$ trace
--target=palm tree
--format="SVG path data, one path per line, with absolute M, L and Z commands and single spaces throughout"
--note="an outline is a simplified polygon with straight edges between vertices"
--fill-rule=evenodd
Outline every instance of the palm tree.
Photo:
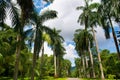
M 120 17 L 120 13 L 119 15 L 120 11 L 119 9 L 120 5 L 119 5 L 120 1 L 118 0 L 108 0 L 110 1 L 105 0 L 101 0 L 101 4 L 103 9 L 101 10 L 105 10 L 107 11 L 103 13 L 107 15 L 105 16 L 110 15 L 108 16 L 112 17 L 112 21 L 114 17 L 114 21 L 118 21 L 119 22 Z M 110 8 L 107 8 L 108 7 Z M 109 14 L 109 12 L 110 12 L 110 13 Z
M 95 45 L 96 45 L 96 50 L 98 54 L 98 59 L 100 63 L 99 65 L 100 65 L 100 70 L 101 70 L 101 77 L 102 77 L 102 79 L 104 79 L 104 72 L 103 72 L 103 67 L 101 62 L 101 57 L 100 58 L 99 47 L 98 47 L 98 42 L 97 42 L 97 39 L 95 34 L 95 31 L 93 27 L 94 27 L 94 25 L 96 25 L 97 23 L 99 23 L 97 20 L 99 19 L 96 16 L 97 13 L 94 12 L 91 12 L 91 15 L 94 15 L 95 17 L 93 17 L 91 16 L 91 19 L 90 19 L 91 22 L 90 22 L 90 26 L 92 28 L 93 36 L 94 36 Z M 96 17 L 96 18 L 95 17 Z
M 65 54 L 65 49 L 62 44 L 63 43 L 60 43 L 57 45 L 58 47 L 55 53 L 57 53 L 57 57 L 56 55 L 57 61 L 56 59 L 57 63 L 57 69 L 58 73 L 57 77 L 61 77 L 61 68 L 62 66 L 61 65 L 63 57 L 66 53 Z
M 63 54 L 64 49 L 61 44 L 61 42 L 62 44 L 64 40 L 62 36 L 61 36 L 58 34 L 62 31 L 58 30 L 57 31 L 54 27 L 52 35 L 50 35 L 51 40 L 51 44 L 50 44 L 52 48 L 54 55 L 54 66 L 55 70 L 54 75 L 56 77 L 58 77 L 57 70 L 57 57 L 58 55 Z M 63 53 L 61 53 L 61 52 L 62 52 Z
M 82 63 L 80 58 L 75 58 L 75 62 L 76 72 L 76 77 L 81 77 L 83 75 L 81 74 L 82 64 L 81 66 Z
M 45 26 L 43 26 L 43 22 L 45 22 L 47 20 L 55 18 L 57 15 L 56 16 L 56 11 L 49 10 L 44 12 L 40 15 L 39 17 L 36 13 L 31 16 L 31 19 L 35 25 L 35 33 L 34 46 L 33 62 L 32 67 L 31 80 L 34 80 L 34 71 L 36 64 L 36 60 L 38 56 L 39 58 L 39 53 L 41 49 L 43 41 L 42 36 L 44 31 L 48 32 L 46 31 L 50 29 Z
M 85 68 L 85 64 L 84 57 L 82 53 L 84 52 L 83 49 L 84 51 L 84 46 L 80 44 L 83 43 L 84 39 L 81 43 L 80 39 L 80 35 L 76 33 L 75 35 L 74 33 L 74 41 L 76 44 L 75 48 L 78 54 L 81 59 L 82 64 L 83 68 L 82 66 L 83 70 L 81 70 L 83 73 L 84 74 L 83 77 L 85 77 L 85 71 L 86 73 Z
M 44 44 L 45 40 L 49 45 L 51 41 L 50 38 L 50 36 L 52 32 L 52 29 L 49 28 L 45 26 L 43 27 L 41 28 L 43 28 L 42 41 L 41 53 L 41 57 L 40 68 L 40 78 L 44 77 L 43 76 L 42 72 L 43 74 L 43 70 L 42 67 L 43 69 L 44 59 Z
M 119 9 L 119 4 L 117 3 L 120 3 L 120 1 L 118 0 L 112 1 L 114 0 L 105 1 L 107 0 L 101 0 L 101 5 L 99 11 L 100 9 L 99 13 L 100 12 L 102 17 L 106 17 L 106 20 L 109 20 L 107 21 L 111 24 L 109 24 L 112 30 L 113 37 L 117 51 L 119 60 L 120 58 L 120 52 L 118 43 L 117 39 L 114 28 L 113 27 L 112 20 L 114 17 L 114 21 L 117 20 L 119 20 L 119 11 L 118 7 Z
M 17 80 L 18 71 L 19 65 L 19 60 L 21 49 L 24 47 L 22 47 L 24 44 L 24 38 L 25 40 L 24 35 L 23 29 L 25 25 L 25 22 L 22 22 L 26 19 L 22 20 L 23 18 L 20 19 L 18 14 L 17 11 L 15 11 L 17 19 L 17 23 L 15 20 L 16 24 L 14 28 L 17 33 L 17 39 L 16 52 L 15 51 L 16 55 L 15 64 L 14 76 L 14 80 Z M 21 14 L 22 14 L 22 13 L 21 12 Z M 14 20 L 13 19 L 13 21 L 14 21 Z
M 82 31 L 81 29 L 76 30 L 76 33 L 74 35 L 75 35 L 74 40 L 76 42 L 76 48 L 77 50 L 80 50 L 78 51 L 79 52 L 79 51 L 88 51 L 90 56 L 91 66 L 92 67 L 92 74 L 94 79 L 95 78 L 94 66 L 93 66 L 93 57 L 92 57 L 92 54 L 90 49 L 90 47 L 92 47 L 93 46 L 93 37 L 89 31 L 89 30 L 87 31 L 84 28 Z M 86 69 L 88 64 L 86 63 Z M 86 53 L 84 53 L 84 55 L 86 56 Z M 77 46 L 77 45 L 79 45 Z M 80 54 L 79 55 L 80 55 Z M 83 54 L 82 54 L 83 55 Z M 87 62 L 87 61 L 86 62 Z
M 71 71 L 70 73 L 71 67 L 71 62 L 69 60 L 65 59 L 64 61 L 63 59 L 63 64 L 66 72 L 66 76 L 69 77 L 70 77 Z
M 93 25 L 96 25 L 96 24 L 98 21 L 97 19 L 98 19 L 98 16 L 96 16 L 97 14 L 95 14 L 93 15 L 92 13 L 95 13 L 91 11 L 96 8 L 96 7 L 100 5 L 98 3 L 93 3 L 94 4 L 88 5 L 88 2 L 85 0 L 86 6 L 85 7 L 82 6 L 82 7 L 79 7 L 77 9 L 82 9 L 83 10 L 83 13 L 80 16 L 78 20 L 78 22 L 80 22 L 81 24 L 85 24 L 85 30 L 86 28 L 91 27 L 93 32 L 93 38 L 94 38 L 95 44 L 96 45 L 96 49 L 98 54 L 98 59 L 100 63 L 99 64 L 100 65 L 100 70 L 101 70 L 101 78 L 104 79 L 104 73 L 103 73 L 102 63 L 101 63 L 101 58 L 100 59 L 99 48 L 97 43 L 97 39 L 96 40 L 95 31 L 94 32 Z M 95 16 L 95 17 L 92 17 Z M 80 20 L 82 20 L 80 21 Z M 91 15 L 90 15 L 91 14 Z M 95 19 L 94 18 L 95 18 Z M 97 19 L 96 18 L 97 18 Z M 86 20 L 87 19 L 87 20 Z

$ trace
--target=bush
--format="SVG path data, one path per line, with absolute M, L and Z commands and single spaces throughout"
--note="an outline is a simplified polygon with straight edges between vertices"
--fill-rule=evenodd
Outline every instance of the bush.
M 108 79 L 114 79 L 116 76 L 117 75 L 108 74 Z

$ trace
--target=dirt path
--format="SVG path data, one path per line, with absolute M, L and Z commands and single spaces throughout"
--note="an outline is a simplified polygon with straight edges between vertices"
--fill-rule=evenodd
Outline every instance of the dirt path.
M 78 78 L 69 78 L 66 80 L 81 80 Z

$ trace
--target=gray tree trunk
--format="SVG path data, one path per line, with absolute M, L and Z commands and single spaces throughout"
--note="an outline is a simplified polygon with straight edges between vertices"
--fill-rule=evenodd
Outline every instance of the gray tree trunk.
M 38 41 L 39 42 L 37 38 L 38 38 L 38 34 L 39 30 L 37 29 L 35 36 L 34 47 L 33 59 L 32 66 L 31 76 L 31 80 L 34 80 L 35 71 L 36 65 L 37 55 L 40 51 L 38 48 L 38 43 L 39 45 Z M 39 57 L 39 56 L 38 55 L 38 57 Z
M 105 77 L 104 76 L 103 67 L 101 61 L 101 57 L 100 56 L 98 44 L 95 33 L 94 28 L 92 26 L 92 30 L 95 43 L 96 46 L 96 50 L 98 54 L 98 59 L 100 68 L 101 74 L 101 78 L 104 80 Z
M 91 66 L 92 68 L 92 74 L 93 78 L 95 78 L 95 76 L 96 78 L 94 69 L 93 56 L 90 48 L 90 44 L 88 48 L 88 49 L 90 57 Z
M 43 77 L 42 74 L 43 70 L 42 67 L 43 69 L 44 57 L 44 41 L 42 41 L 42 45 L 41 50 L 42 51 L 40 64 L 40 78 Z
M 85 69 L 85 61 L 83 56 L 82 55 L 82 59 L 83 71 L 83 77 L 85 77 L 86 70 Z
M 54 73 L 54 77 L 57 77 L 57 60 L 55 52 L 54 54 L 54 69 L 55 67 Z
M 17 37 L 17 41 L 18 43 L 16 49 L 16 54 L 15 65 L 14 76 L 14 80 L 17 80 L 18 74 L 19 64 L 19 60 L 21 48 L 21 35 L 18 34 Z
M 86 71 L 86 77 L 89 78 L 90 76 L 90 75 L 88 71 L 88 62 L 87 57 L 85 52 L 85 59 Z

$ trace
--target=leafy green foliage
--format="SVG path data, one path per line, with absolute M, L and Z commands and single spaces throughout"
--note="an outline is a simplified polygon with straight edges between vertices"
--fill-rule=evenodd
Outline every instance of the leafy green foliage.
M 119 73 L 120 69 L 118 69 L 119 67 L 120 61 L 118 61 L 118 58 L 116 53 L 111 53 L 107 50 L 103 50 L 101 53 L 101 57 L 104 69 L 104 70 L 106 77 L 111 78 L 109 77 L 114 78 L 119 78 L 120 77 Z
M 109 79 L 119 79 L 120 77 L 119 73 L 120 71 L 119 66 L 120 68 L 120 61 L 118 61 L 118 58 L 116 53 L 110 53 L 110 51 L 106 49 L 104 50 L 102 50 L 101 53 L 100 53 L 103 66 L 104 74 L 105 72 L 105 77 Z M 76 64 L 74 71 L 74 75 L 72 76 L 77 77 L 82 77 L 83 73 L 82 72 L 82 67 L 81 58 L 76 58 L 75 61 L 75 66 Z M 100 73 L 98 59 L 97 61 L 95 55 L 94 58 L 94 67 L 97 80 L 99 77 L 100 79 Z

